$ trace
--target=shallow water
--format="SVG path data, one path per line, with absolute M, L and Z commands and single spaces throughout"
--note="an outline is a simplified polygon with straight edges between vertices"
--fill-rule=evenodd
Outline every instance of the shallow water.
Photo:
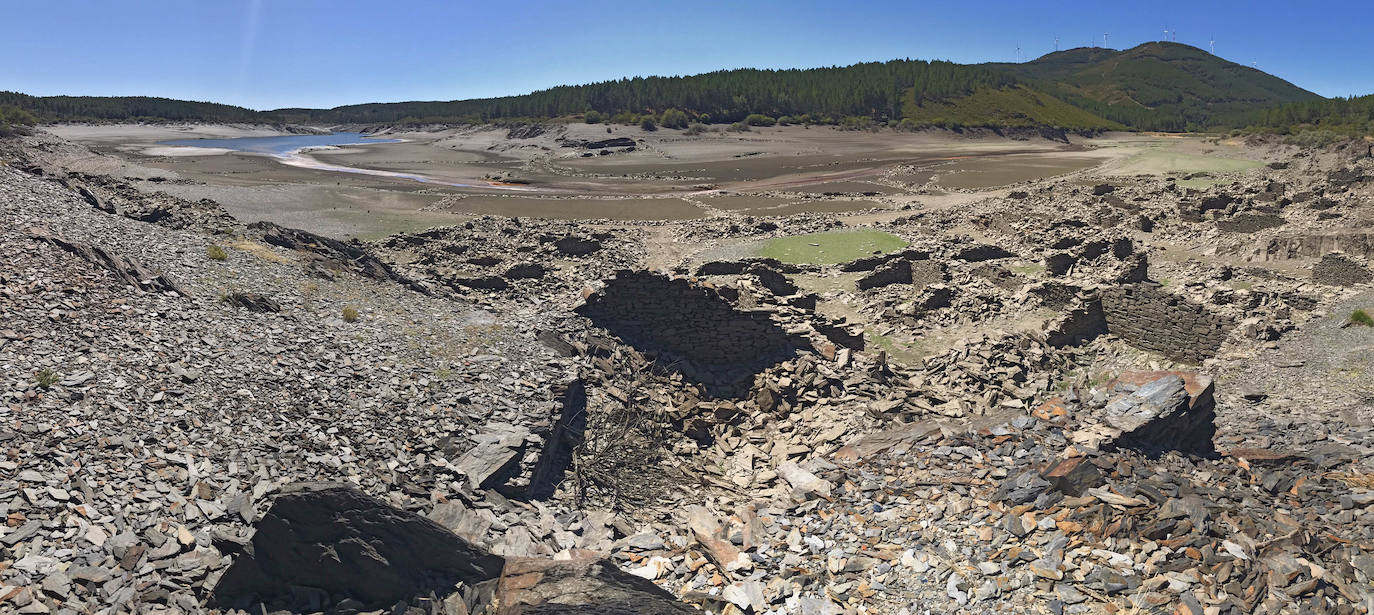
M 353 145 L 400 142 L 398 139 L 368 137 L 360 133 L 340 132 L 326 135 L 288 135 L 268 137 L 248 137 L 221 139 L 190 139 L 163 141 L 159 145 L 217 148 L 285 157 L 301 149 L 311 147 Z
M 376 144 L 402 142 L 398 139 L 369 137 L 360 133 L 340 132 L 327 135 L 290 135 L 267 137 L 250 137 L 219 139 L 194 139 L 163 141 L 159 145 L 213 148 L 270 155 L 287 165 L 318 170 L 368 175 L 467 188 L 476 187 L 489 187 L 515 191 L 525 191 L 530 189 L 522 187 L 493 186 L 488 184 L 473 184 L 445 181 L 418 174 L 347 166 L 325 163 L 304 154 L 302 150 L 315 147 Z

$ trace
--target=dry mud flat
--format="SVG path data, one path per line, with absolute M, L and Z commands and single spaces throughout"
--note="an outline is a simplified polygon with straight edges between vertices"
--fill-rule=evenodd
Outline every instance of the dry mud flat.
M 435 183 L 291 166 L 266 156 L 207 149 L 159 146 L 158 142 L 172 139 L 286 135 L 266 128 L 235 126 L 58 126 L 52 132 L 112 156 L 71 155 L 61 161 L 73 169 L 163 182 L 147 189 L 167 189 L 184 198 L 212 198 L 245 220 L 268 220 L 337 235 L 374 236 L 452 220 L 443 214 L 663 220 L 713 215 L 710 201 L 686 206 L 675 198 L 714 189 L 776 198 L 751 207 L 720 206 L 754 216 L 849 211 L 905 204 L 935 175 L 942 180 L 928 187 L 985 188 L 1082 170 L 1097 158 L 1071 153 L 1062 143 L 883 131 L 871 133 L 797 127 L 759 129 L 746 133 L 712 132 L 689 137 L 672 130 L 645 132 L 634 127 L 570 124 L 516 134 L 505 129 L 470 128 L 425 132 L 383 132 L 378 135 L 403 141 L 314 150 L 299 156 L 321 164 L 423 176 Z M 570 145 L 619 138 L 632 139 L 634 146 L 592 149 Z M 438 200 L 461 195 L 495 197 L 451 201 L 460 207 L 433 207 Z M 868 199 L 873 205 L 829 203 L 838 196 Z M 602 197 L 638 197 L 663 201 L 598 202 Z M 568 198 L 568 203 L 547 202 L 518 196 Z

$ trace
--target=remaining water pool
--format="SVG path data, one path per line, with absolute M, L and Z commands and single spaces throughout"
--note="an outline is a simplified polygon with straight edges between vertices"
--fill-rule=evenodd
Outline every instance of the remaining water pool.
M 191 139 L 162 141 L 159 145 L 182 146 L 226 149 L 238 151 L 266 154 L 281 157 L 285 157 L 303 148 L 329 146 L 356 145 L 378 143 L 392 143 L 400 141 L 393 139 L 369 137 L 360 133 L 339 132 L 326 135 L 288 135 L 268 137 L 248 137 L 221 139 Z

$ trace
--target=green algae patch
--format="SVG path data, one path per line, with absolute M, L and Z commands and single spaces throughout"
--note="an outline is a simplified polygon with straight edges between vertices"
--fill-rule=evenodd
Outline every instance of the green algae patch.
M 908 242 L 893 234 L 873 230 L 823 232 L 777 238 L 768 241 L 760 250 L 760 256 L 794 264 L 836 264 L 879 253 L 885 253 L 899 250 L 907 246 Z

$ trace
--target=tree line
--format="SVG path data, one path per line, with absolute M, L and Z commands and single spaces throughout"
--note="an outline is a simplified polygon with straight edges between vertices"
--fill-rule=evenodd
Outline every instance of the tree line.
M 35 97 L 13 92 L 0 92 L 0 103 L 25 109 L 45 121 L 151 120 L 182 121 L 353 123 L 440 122 L 483 122 L 506 119 L 545 119 L 584 114 L 592 110 L 608 119 L 674 111 L 668 123 L 698 122 L 733 123 L 755 114 L 771 117 L 803 116 L 834 121 L 858 115 L 880 121 L 900 118 L 903 96 L 909 92 L 919 99 L 947 100 L 984 88 L 999 88 L 1017 83 L 1015 77 L 1002 71 L 941 61 L 895 60 L 825 68 L 774 70 L 747 69 L 725 70 L 683 77 L 638 77 L 581 85 L 560 86 L 523 95 L 461 101 L 382 103 L 350 105 L 327 109 L 281 109 L 263 112 L 222 104 L 143 97 Z
M 1374 134 L 1374 94 L 1360 97 L 1340 97 L 1322 100 L 1286 104 L 1239 115 L 1229 120 L 1236 125 L 1248 127 L 1254 130 L 1284 134 L 1294 134 L 1306 131 L 1325 131 L 1336 134 L 1349 136 Z
M 1070 50 L 1029 63 L 971 65 L 907 59 L 808 69 L 734 69 L 680 77 L 637 77 L 580 85 L 559 86 L 522 95 L 470 100 L 357 104 L 325 109 L 290 108 L 260 111 L 225 104 L 146 97 L 31 96 L 15 92 L 0 92 L 0 125 L 15 127 L 38 121 L 147 121 L 406 125 L 529 122 L 560 118 L 686 130 L 697 124 L 731 124 L 739 130 L 776 124 L 831 124 L 849 128 L 890 126 L 898 128 L 1037 125 L 1082 130 L 1125 128 L 1174 132 L 1252 127 L 1262 130 L 1283 131 L 1318 125 L 1345 133 L 1374 131 L 1370 117 L 1374 98 L 1333 99 L 1260 107 L 1307 93 L 1264 73 L 1223 61 L 1181 44 L 1119 52 L 1104 50 Z M 1104 58 L 1121 58 L 1109 72 L 1092 67 Z

